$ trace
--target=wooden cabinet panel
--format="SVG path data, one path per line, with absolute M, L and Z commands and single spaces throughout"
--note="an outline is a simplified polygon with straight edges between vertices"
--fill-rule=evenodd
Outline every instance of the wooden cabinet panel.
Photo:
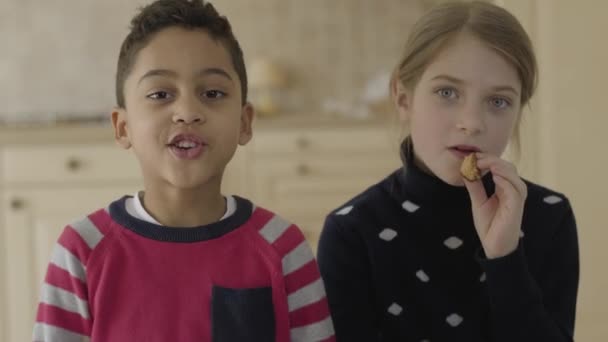
M 4 213 L 2 224 L 4 231 L 1 239 L 6 258 L 5 303 L 2 319 L 5 323 L 5 341 L 30 341 L 36 307 L 39 297 L 39 291 L 50 257 L 52 249 L 60 233 L 66 225 L 88 213 L 106 206 L 113 200 L 125 194 L 130 194 L 141 187 L 138 183 L 130 186 L 73 188 L 29 190 L 6 190 L 2 196 L 2 206 Z
M 125 194 L 131 194 L 142 189 L 140 171 L 135 156 L 109 141 L 92 143 L 85 140 L 80 144 L 58 144 L 32 143 L 0 147 L 0 278 L 0 341 L 26 341 L 30 339 L 40 289 L 52 249 L 65 225 Z M 315 252 L 320 230 L 328 212 L 382 178 L 401 165 L 395 143 L 384 126 L 358 127 L 324 128 L 313 130 L 295 127 L 259 130 L 251 144 L 238 149 L 232 161 L 227 165 L 222 184 L 222 193 L 239 195 L 251 199 L 254 203 L 277 213 L 300 226 Z
M 34 184 L 92 182 L 109 182 L 138 180 L 140 176 L 139 168 L 135 157 L 131 152 L 109 143 L 101 144 L 68 145 L 41 145 L 9 146 L 2 149 L 3 180 L 4 184 L 25 184 L 30 185 Z

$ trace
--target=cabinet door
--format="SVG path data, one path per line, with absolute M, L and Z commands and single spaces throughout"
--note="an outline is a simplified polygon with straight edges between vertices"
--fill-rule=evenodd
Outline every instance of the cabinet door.
M 325 216 L 331 211 L 368 187 L 379 181 L 400 166 L 398 158 L 385 151 L 380 151 L 376 154 L 362 154 L 358 156 L 342 156 L 320 155 L 313 158 L 306 157 L 300 158 L 296 156 L 271 158 L 272 157 L 256 158 L 252 172 L 255 188 L 254 199 L 257 204 L 279 214 L 299 226 L 303 231 L 315 251 L 319 235 Z
M 39 295 L 39 289 L 42 284 L 52 249 L 65 225 L 97 209 L 108 206 L 111 201 L 125 194 L 133 194 L 141 185 L 131 184 L 123 186 L 110 186 L 32 190 L 26 189 L 6 190 L 2 197 L 2 206 L 4 214 L 2 225 L 4 230 L 0 245 L 4 251 L 6 275 L 4 300 L 5 304 L 0 310 L 0 321 L 4 322 L 4 336 L 0 334 L 0 341 L 30 341 Z

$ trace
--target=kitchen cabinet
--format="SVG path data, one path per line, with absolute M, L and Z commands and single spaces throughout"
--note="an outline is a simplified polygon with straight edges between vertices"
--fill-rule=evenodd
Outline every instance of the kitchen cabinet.
M 121 149 L 111 139 L 111 127 L 85 127 L 8 130 L 0 132 L 0 254 L 0 341 L 25 341 L 30 340 L 40 289 L 52 249 L 60 233 L 66 225 L 85 214 L 107 205 L 113 200 L 125 194 L 131 194 L 143 187 L 138 164 L 132 152 Z M 302 229 L 311 246 L 315 250 L 324 217 L 328 212 L 380 179 L 399 166 L 398 140 L 385 123 L 373 122 L 366 123 L 298 121 L 278 119 L 270 122 L 256 121 L 252 143 L 239 149 L 226 169 L 222 188 L 224 194 L 236 194 L 250 199 L 258 206 L 268 208 L 296 224 Z

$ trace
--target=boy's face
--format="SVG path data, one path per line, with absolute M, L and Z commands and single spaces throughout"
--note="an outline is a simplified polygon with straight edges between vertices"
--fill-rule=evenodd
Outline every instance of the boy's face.
M 116 139 L 123 148 L 132 147 L 139 161 L 146 185 L 163 186 L 167 185 L 182 189 L 191 189 L 215 182 L 219 185 L 225 167 L 235 153 L 237 144 L 244 145 L 251 139 L 251 125 L 253 110 L 250 104 L 242 105 L 240 81 L 235 71 L 229 54 L 220 41 L 214 41 L 204 30 L 190 30 L 174 27 L 159 31 L 139 53 L 132 71 L 126 80 L 124 89 L 127 108 L 116 108 L 112 115 Z

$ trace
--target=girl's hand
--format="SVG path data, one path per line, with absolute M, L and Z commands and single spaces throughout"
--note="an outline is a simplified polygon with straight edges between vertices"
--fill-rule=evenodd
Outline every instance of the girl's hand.
M 519 241 L 524 205 L 527 195 L 527 186 L 519 176 L 514 165 L 495 156 L 483 153 L 476 153 L 477 159 L 477 166 L 482 172 L 491 171 L 495 185 L 495 192 L 492 196 L 488 197 L 481 180 L 471 182 L 464 179 L 465 185 L 469 193 L 471 200 L 474 223 L 486 255 L 490 259 L 501 257 L 511 253 L 517 248 Z

